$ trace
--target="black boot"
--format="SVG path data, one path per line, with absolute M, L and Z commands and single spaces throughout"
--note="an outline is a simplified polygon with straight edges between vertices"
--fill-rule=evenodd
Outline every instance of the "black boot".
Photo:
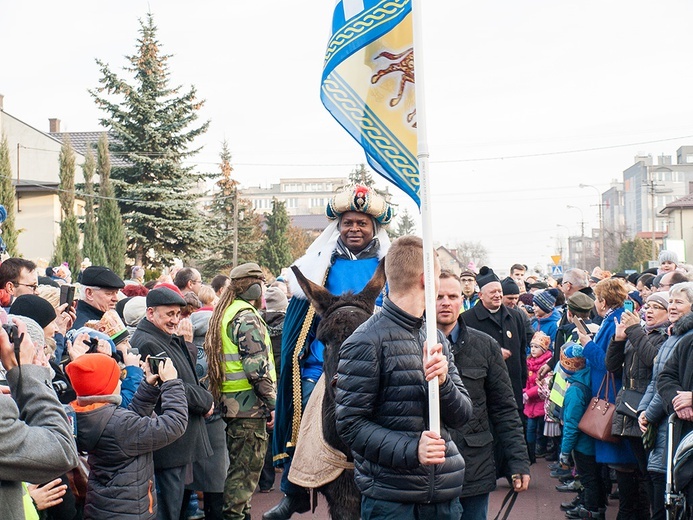
M 308 492 L 299 494 L 285 495 L 277 505 L 263 514 L 263 520 L 287 520 L 295 513 L 304 513 L 310 511 L 310 498 Z
M 535 464 L 536 462 L 536 455 L 535 457 L 536 449 L 535 444 L 532 442 L 528 442 L 527 445 L 530 464 Z

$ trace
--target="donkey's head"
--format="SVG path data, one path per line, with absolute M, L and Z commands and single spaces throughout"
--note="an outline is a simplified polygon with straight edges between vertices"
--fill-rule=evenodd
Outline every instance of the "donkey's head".
M 336 310 L 343 307 L 357 307 L 366 311 L 368 315 L 372 314 L 376 300 L 385 285 L 384 259 L 378 265 L 372 277 L 362 291 L 357 294 L 348 292 L 340 296 L 333 295 L 328 290 L 306 278 L 297 266 L 290 266 L 296 277 L 299 285 L 318 314 L 324 321 Z

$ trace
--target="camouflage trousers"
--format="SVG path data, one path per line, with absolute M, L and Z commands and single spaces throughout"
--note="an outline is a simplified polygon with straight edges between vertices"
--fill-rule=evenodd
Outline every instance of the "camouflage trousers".
M 224 487 L 224 501 L 223 516 L 225 520 L 243 520 L 246 515 L 250 516 L 250 500 L 254 491 L 257 486 L 263 465 L 268 441 L 268 434 L 266 430 L 266 420 L 262 418 L 225 418 L 227 448 L 230 461 Z

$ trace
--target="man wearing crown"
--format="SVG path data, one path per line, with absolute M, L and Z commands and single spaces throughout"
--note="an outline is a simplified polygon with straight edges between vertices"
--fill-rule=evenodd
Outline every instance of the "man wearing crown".
M 360 292 L 373 275 L 380 259 L 387 253 L 390 243 L 385 227 L 394 217 L 391 205 L 371 188 L 357 185 L 335 194 L 326 208 L 326 216 L 332 221 L 308 249 L 305 255 L 295 262 L 305 276 L 312 281 L 323 286 L 336 296 L 349 291 Z M 307 490 L 288 481 L 288 474 L 298 434 L 301 416 L 312 391 L 322 372 L 324 345 L 314 338 L 319 319 L 292 275 L 289 282 L 293 296 L 287 309 L 283 331 L 280 375 L 275 413 L 274 452 L 275 465 L 284 466 L 280 488 L 285 494 L 280 503 L 263 515 L 263 520 L 281 520 L 290 518 L 293 513 L 305 513 L 311 508 Z

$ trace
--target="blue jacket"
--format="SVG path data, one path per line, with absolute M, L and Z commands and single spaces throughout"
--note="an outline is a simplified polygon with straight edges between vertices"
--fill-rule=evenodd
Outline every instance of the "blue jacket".
M 559 308 L 554 308 L 550 315 L 540 318 L 536 317 L 532 319 L 532 326 L 534 331 L 541 331 L 551 338 L 551 349 L 553 352 L 559 322 L 561 318 L 561 312 Z
M 607 372 L 605 362 L 607 348 L 615 333 L 614 317 L 619 320 L 624 309 L 621 307 L 610 311 L 604 316 L 601 326 L 594 339 L 586 344 L 583 352 L 591 371 L 591 381 L 592 395 L 597 396 L 602 380 Z M 628 443 L 621 440 L 617 443 L 595 440 L 595 455 L 597 463 L 618 464 L 635 464 L 636 460 Z M 615 390 L 608 384 L 606 390 L 602 390 L 601 397 L 607 396 L 608 402 L 615 403 L 616 395 L 622 386 L 621 374 L 614 374 Z
M 578 425 L 591 399 L 590 376 L 590 368 L 587 367 L 570 376 L 566 379 L 570 384 L 565 393 L 563 417 L 564 425 L 561 449 L 561 453 L 570 453 L 573 449 L 585 455 L 595 456 L 595 448 L 594 439 L 579 430 Z

